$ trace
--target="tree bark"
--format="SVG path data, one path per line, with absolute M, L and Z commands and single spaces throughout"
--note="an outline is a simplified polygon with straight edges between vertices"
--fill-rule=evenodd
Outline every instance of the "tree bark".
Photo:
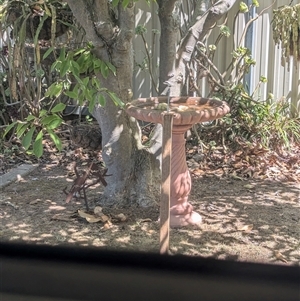
M 177 0 L 159 0 L 157 2 L 159 7 L 158 14 L 160 22 L 161 27 L 160 46 L 160 53 L 159 76 L 159 95 L 165 90 L 164 94 L 166 94 L 166 86 L 164 83 L 167 79 L 172 77 L 173 68 L 176 55 L 176 49 L 178 40 L 177 38 L 179 26 L 179 16 L 175 16 L 174 9 Z
M 161 151 L 161 137 L 158 131 L 154 136 L 155 146 L 150 149 L 145 149 L 141 144 L 141 134 L 137 121 L 129 117 L 124 110 L 114 105 L 110 99 L 106 97 L 106 103 L 105 107 L 97 106 L 94 111 L 94 115 L 100 125 L 102 133 L 102 155 L 110 176 L 106 178 L 108 184 L 105 189 L 102 198 L 102 205 L 124 205 L 137 204 L 141 206 L 152 206 L 156 191 L 152 183 L 153 175 L 153 167 L 157 162 L 153 157 L 159 158 Z M 104 61 L 110 61 L 116 68 L 116 75 L 111 74 L 105 79 L 98 75 L 102 85 L 114 93 L 125 103 L 131 100 L 130 92 L 132 88 L 133 58 L 132 40 L 134 36 L 134 8 L 133 1 L 125 10 L 120 3 L 116 9 L 116 17 L 112 17 L 109 1 L 105 0 L 66 0 L 75 16 L 86 32 L 87 39 L 93 43 L 95 55 Z M 196 42 L 204 38 L 212 25 L 228 11 L 235 1 L 220 1 L 205 13 L 191 28 L 183 40 L 176 54 L 176 46 L 178 30 L 178 16 L 173 13 L 177 0 L 158 0 L 159 10 L 159 17 L 161 22 L 160 75 L 159 91 L 162 92 L 165 87 L 164 83 L 166 80 L 173 81 L 173 85 L 171 95 L 179 95 L 186 77 L 185 62 L 190 61 Z
M 105 189 L 100 201 L 104 205 L 108 206 L 115 205 L 121 206 L 136 203 L 141 206 L 148 206 L 153 205 L 154 198 L 151 178 L 150 154 L 145 150 L 141 144 L 141 134 L 137 121 L 129 117 L 124 110 L 113 103 L 110 98 L 106 97 L 106 105 L 103 107 L 99 106 L 95 107 L 93 114 L 97 120 L 101 128 L 102 134 L 102 156 L 108 170 L 107 174 L 112 175 L 106 178 L 108 184 Z M 117 21 L 111 17 L 108 1 L 104 0 L 67 0 L 68 3 L 76 18 L 86 31 L 87 39 L 93 43 L 96 56 L 104 61 L 110 61 L 116 68 L 116 75 L 110 73 L 107 79 L 103 78 L 100 73 L 98 76 L 102 85 L 109 90 L 115 93 L 125 103 L 131 100 L 130 92 L 132 88 L 133 62 L 132 53 L 133 55 L 132 42 L 134 34 L 134 5 L 129 5 L 125 10 L 120 4 L 118 8 Z

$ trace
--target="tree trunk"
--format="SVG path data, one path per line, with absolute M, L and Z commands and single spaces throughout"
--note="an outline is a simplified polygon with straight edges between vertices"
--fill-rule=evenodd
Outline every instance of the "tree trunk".
M 121 206 L 126 205 L 130 205 L 134 203 L 140 206 L 148 206 L 153 205 L 154 201 L 153 189 L 151 187 L 152 183 L 152 179 L 150 154 L 145 150 L 141 144 L 141 136 L 140 129 L 136 121 L 128 116 L 124 110 L 113 103 L 110 98 L 106 98 L 106 103 L 105 107 L 97 106 L 94 111 L 94 116 L 97 120 L 101 128 L 102 134 L 102 153 L 103 159 L 108 170 L 106 180 L 108 184 L 100 200 L 102 204 L 107 206 L 116 205 Z M 125 103 L 131 100 L 132 77 L 133 73 L 132 43 L 132 39 L 134 35 L 134 9 L 133 5 L 129 6 L 124 10 L 121 5 L 118 6 L 117 21 L 111 17 L 111 9 L 106 0 L 67 0 L 68 3 L 76 18 L 86 31 L 87 39 L 92 42 L 95 47 L 94 52 L 97 57 L 105 61 L 110 61 L 116 68 L 116 77 L 111 72 L 106 79 L 99 75 L 102 86 L 115 93 Z
M 153 140 L 156 140 L 150 150 L 144 148 L 141 144 L 141 136 L 140 129 L 136 121 L 128 116 L 124 110 L 114 105 L 111 100 L 107 97 L 105 107 L 95 107 L 94 115 L 99 123 L 102 133 L 102 155 L 110 176 L 106 179 L 108 184 L 104 192 L 102 199 L 104 205 L 129 205 L 133 203 L 143 206 L 148 206 L 153 204 L 156 190 L 152 187 L 153 167 L 158 160 L 152 158 L 159 158 L 161 151 L 161 140 L 160 131 L 156 132 Z M 110 73 L 107 79 L 103 78 L 99 75 L 102 85 L 116 94 L 125 103 L 129 101 L 132 87 L 133 64 L 132 55 L 133 55 L 132 42 L 134 34 L 134 7 L 132 2 L 125 10 L 120 3 L 112 15 L 111 1 L 103 0 L 66 0 L 77 20 L 85 30 L 87 39 L 93 43 L 95 55 L 104 61 L 110 61 L 116 68 L 116 76 Z M 176 36 L 178 32 L 178 16 L 172 14 L 177 0 L 158 0 L 161 25 L 160 78 L 160 93 L 165 89 L 164 80 L 172 81 L 171 95 L 180 95 L 186 76 L 186 70 L 185 63 L 190 61 L 196 42 L 202 39 L 218 19 L 231 8 L 235 1 L 220 1 L 199 19 L 191 28 L 183 40 L 176 54 Z M 151 151 L 154 156 L 150 156 Z

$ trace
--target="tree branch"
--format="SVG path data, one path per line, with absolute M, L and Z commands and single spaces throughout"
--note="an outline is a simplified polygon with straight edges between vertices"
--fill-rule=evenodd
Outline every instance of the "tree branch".
M 203 40 L 209 31 L 218 20 L 225 14 L 229 11 L 236 1 L 237 0 L 221 0 L 211 7 L 207 12 L 203 14 L 191 28 L 183 39 L 177 52 L 177 58 L 175 64 L 174 76 L 171 80 L 173 85 L 172 91 L 172 95 L 181 95 L 181 91 L 184 84 L 187 76 L 186 63 L 190 62 L 192 56 L 197 42 Z

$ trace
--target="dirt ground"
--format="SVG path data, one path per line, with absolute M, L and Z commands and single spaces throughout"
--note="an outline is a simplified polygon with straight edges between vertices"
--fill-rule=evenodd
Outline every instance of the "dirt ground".
M 202 215 L 203 223 L 199 228 L 193 228 L 171 229 L 170 238 L 170 248 L 172 253 L 215 258 L 220 259 L 290 265 L 298 265 L 300 261 L 300 188 L 298 182 L 287 182 L 253 179 L 241 179 L 237 177 L 220 177 L 211 174 L 198 176 L 193 174 L 192 190 L 190 200 L 195 210 Z M 159 252 L 159 226 L 157 222 L 159 215 L 159 207 L 146 209 L 138 208 L 117 209 L 103 208 L 103 212 L 110 220 L 106 222 L 100 221 L 92 223 L 79 215 L 78 210 L 85 211 L 84 202 L 74 200 L 66 205 L 63 190 L 66 186 L 70 187 L 74 179 L 74 175 L 70 166 L 58 166 L 54 164 L 40 164 L 36 170 L 24 178 L 5 187 L 1 193 L 0 202 L 0 236 L 2 241 L 20 241 L 37 244 L 94 246 L 99 248 L 118 249 L 153 252 Z M 102 189 L 101 184 L 90 188 L 87 192 L 90 207 L 94 208 L 97 204 L 97 198 Z M 126 221 L 121 221 L 117 217 L 121 212 Z

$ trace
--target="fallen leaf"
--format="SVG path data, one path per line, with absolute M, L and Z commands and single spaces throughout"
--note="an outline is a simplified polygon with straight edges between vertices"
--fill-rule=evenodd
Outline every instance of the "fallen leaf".
M 109 221 L 109 217 L 105 215 L 100 213 L 96 216 L 96 215 L 89 214 L 82 210 L 78 210 L 78 213 L 80 217 L 84 218 L 90 223 L 102 222 L 106 222 Z
M 98 206 L 97 205 L 94 209 L 94 214 L 97 215 L 103 214 L 102 211 L 102 207 Z
M 251 189 L 255 188 L 255 186 L 250 184 L 245 184 L 247 185 L 242 186 L 247 189 Z
M 141 218 L 140 223 L 151 222 L 153 221 L 149 218 L 145 218 L 147 219 L 142 219 Z
M 112 227 L 112 223 L 109 221 L 107 221 L 102 228 L 102 229 L 107 230 L 111 228 Z
M 276 259 L 281 261 L 285 263 L 289 263 L 288 262 L 284 257 L 279 251 L 275 251 L 275 255 Z
M 117 215 L 116 214 L 115 218 L 122 222 L 126 221 L 127 219 L 127 217 L 122 213 L 121 213 Z
M 38 199 L 34 200 L 28 203 L 31 205 L 34 205 L 42 201 L 41 199 Z
M 253 229 L 253 225 L 252 224 L 250 225 L 245 225 L 237 228 L 238 231 L 249 232 Z
M 236 175 L 236 172 L 234 172 L 231 176 L 232 178 L 243 181 L 243 178 L 240 177 Z
M 103 219 L 102 221 L 102 217 L 90 216 L 92 217 L 88 217 L 84 218 L 88 221 L 86 222 L 92 223 L 96 223 L 101 221 L 102 223 Z

